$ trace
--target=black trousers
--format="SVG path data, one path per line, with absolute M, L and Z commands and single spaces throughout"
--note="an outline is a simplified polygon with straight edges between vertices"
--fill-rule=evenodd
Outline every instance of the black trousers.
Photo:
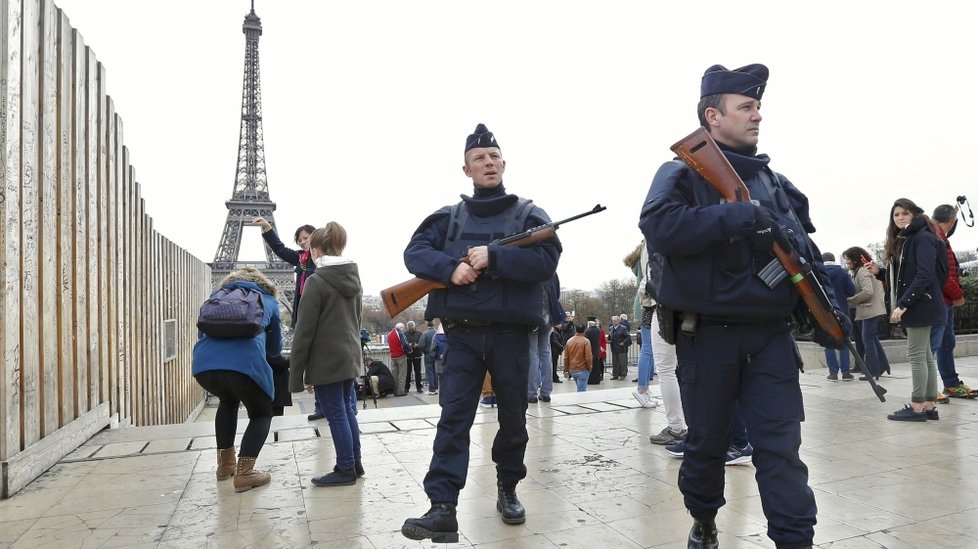
M 219 450 L 233 447 L 237 424 L 239 406 L 243 403 L 248 413 L 249 423 L 242 437 L 239 455 L 245 457 L 257 457 L 268 435 L 272 414 L 272 399 L 248 376 L 239 372 L 228 370 L 212 370 L 198 373 L 194 379 L 208 392 L 218 397 L 220 402 L 215 417 L 215 434 Z
M 524 457 L 528 436 L 526 428 L 527 393 L 529 362 L 528 329 L 507 325 L 470 328 L 458 327 L 449 329 L 444 370 L 439 376 L 441 415 L 438 423 L 429 470 L 424 479 L 425 490 L 431 502 L 457 504 L 459 491 L 465 486 L 470 453 L 470 433 L 477 410 L 486 373 L 490 373 L 496 400 L 499 428 L 492 445 L 492 458 L 496 465 L 497 480 L 504 485 L 514 486 L 526 476 Z
M 416 388 L 419 393 L 422 389 L 422 376 L 421 371 L 422 357 L 415 357 L 407 356 L 407 367 L 405 389 L 404 388 L 405 393 L 409 392 L 412 379 L 412 371 L 413 369 Z
M 738 401 L 753 449 L 753 459 L 762 507 L 768 522 L 768 536 L 779 546 L 812 544 L 817 509 L 813 493 L 808 484 L 808 469 L 799 456 L 804 412 L 794 345 L 787 322 L 730 325 L 701 322 L 693 337 L 680 336 L 676 345 L 678 360 L 677 372 L 688 431 L 683 462 L 680 468 L 679 486 L 690 514 L 697 519 L 713 518 L 724 503 L 725 454 L 730 444 L 731 416 Z

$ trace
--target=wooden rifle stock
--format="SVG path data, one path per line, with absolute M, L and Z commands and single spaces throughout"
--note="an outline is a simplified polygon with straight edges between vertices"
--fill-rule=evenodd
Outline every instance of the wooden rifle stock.
M 416 277 L 381 291 L 381 297 L 390 319 L 399 314 L 433 290 L 447 288 L 450 284 L 443 282 Z M 514 240 L 504 239 L 497 244 L 504 246 L 529 247 L 534 245 L 555 235 L 555 227 L 544 225 L 508 238 Z M 463 256 L 460 261 L 468 263 L 468 256 Z M 514 236 L 522 236 L 516 240 Z
M 393 318 L 433 290 L 449 287 L 449 283 L 416 277 L 409 280 L 381 291 L 381 297 L 389 317 Z M 540 242 L 553 237 L 560 226 L 568 222 L 603 211 L 607 208 L 598 204 L 590 210 L 559 221 L 547 223 L 530 229 L 489 243 L 491 245 L 525 247 L 530 247 Z M 460 261 L 468 262 L 466 255 Z
M 681 158 L 729 202 L 750 200 L 749 191 L 746 186 L 705 128 L 701 127 L 672 146 L 671 150 Z M 877 384 L 862 358 L 856 351 L 833 312 L 833 309 L 823 289 L 813 274 L 809 275 L 792 251 L 783 249 L 776 241 L 773 246 L 773 253 L 788 274 L 819 326 L 832 337 L 846 343 L 852 355 L 860 366 L 878 399 L 884 403 L 886 390 Z

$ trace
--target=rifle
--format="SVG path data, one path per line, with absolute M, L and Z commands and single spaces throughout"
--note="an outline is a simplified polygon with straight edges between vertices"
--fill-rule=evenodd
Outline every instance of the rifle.
M 793 250 L 784 250 L 776 241 L 773 246 L 774 255 L 798 290 L 805 303 L 820 327 L 833 338 L 845 341 L 880 402 L 885 402 L 886 389 L 877 384 L 861 356 L 856 351 L 851 341 L 845 334 L 822 287 L 809 264 L 797 256 Z M 750 201 L 749 191 L 746 186 L 705 128 L 701 127 L 672 146 L 671 150 L 704 179 L 728 202 L 743 201 Z
M 450 286 L 446 282 L 416 277 L 381 291 L 381 296 L 389 317 L 393 318 L 433 290 L 446 288 Z M 574 220 L 604 211 L 607 208 L 598 204 L 592 210 L 555 222 L 547 223 L 516 234 L 492 241 L 488 245 L 528 247 L 553 237 L 560 226 Z M 463 256 L 460 261 L 467 262 L 467 256 Z

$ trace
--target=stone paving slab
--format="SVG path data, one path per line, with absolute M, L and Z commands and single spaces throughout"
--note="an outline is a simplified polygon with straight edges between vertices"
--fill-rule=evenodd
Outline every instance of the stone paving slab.
M 178 426 L 121 429 L 97 435 L 15 496 L 0 502 L 0 547 L 242 547 L 411 548 L 435 546 L 402 538 L 398 529 L 405 518 L 422 514 L 429 506 L 421 484 L 428 467 L 439 409 L 436 395 L 420 405 L 370 408 L 358 411 L 366 475 L 353 486 L 328 489 L 311 486 L 310 479 L 333 468 L 334 455 L 326 421 L 307 422 L 311 401 L 300 399 L 287 416 L 273 419 L 273 429 L 258 464 L 273 476 L 270 485 L 235 494 L 231 481 L 216 482 L 212 413 L 202 414 L 201 421 Z M 666 425 L 663 408 L 642 409 L 631 396 L 633 384 L 620 382 L 582 393 L 558 384 L 552 402 L 531 404 L 528 413 L 527 476 L 518 491 L 529 513 L 525 525 L 502 525 L 494 506 L 495 467 L 490 458 L 497 410 L 481 408 L 471 432 L 471 458 L 467 484 L 459 499 L 460 546 L 487 549 L 536 548 L 683 548 L 690 521 L 676 484 L 680 462 L 647 440 Z M 801 377 L 806 406 L 802 451 L 819 508 L 816 543 L 821 548 L 975 547 L 972 525 L 978 520 L 978 428 L 978 401 L 958 400 L 940 407 L 941 421 L 912 424 L 885 421 L 885 415 L 908 401 L 910 382 L 907 364 L 893 364 L 894 374 L 880 380 L 889 390 L 887 403 L 878 403 L 866 383 L 827 383 L 824 370 L 807 372 Z M 772 548 L 751 465 L 726 468 L 726 504 L 717 515 L 721 548 Z M 959 372 L 966 381 L 978 380 L 978 358 L 959 359 Z

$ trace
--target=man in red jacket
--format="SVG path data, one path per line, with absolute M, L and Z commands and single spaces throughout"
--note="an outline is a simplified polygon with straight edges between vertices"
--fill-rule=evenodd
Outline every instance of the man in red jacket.
M 931 332 L 931 346 L 945 387 L 944 392 L 947 396 L 962 397 L 972 397 L 972 390 L 959 379 L 954 362 L 955 335 L 954 330 L 954 309 L 965 304 L 964 292 L 960 285 L 957 259 L 947 239 L 955 232 L 958 208 L 946 203 L 935 208 L 932 218 L 940 228 L 939 235 L 945 242 L 949 265 L 948 276 L 942 288 L 943 299 L 947 307 L 947 323 L 943 326 L 933 326 Z
M 407 352 L 411 348 L 404 333 L 404 323 L 397 323 L 394 327 L 388 334 L 387 339 L 391 357 L 391 369 L 395 379 L 395 396 L 403 396 L 407 394 L 405 387 L 407 379 Z

